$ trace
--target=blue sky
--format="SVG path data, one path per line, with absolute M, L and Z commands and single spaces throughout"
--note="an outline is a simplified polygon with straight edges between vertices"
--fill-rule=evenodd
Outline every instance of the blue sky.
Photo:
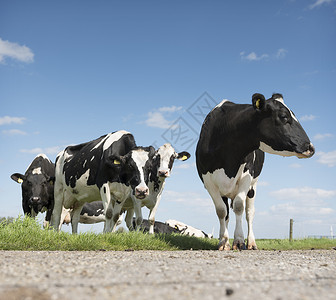
M 334 88 L 336 76 L 336 0 L 232 1 L 12 1 L 0 1 L 0 190 L 1 216 L 16 216 L 22 213 L 20 186 L 9 178 L 12 173 L 25 171 L 37 153 L 44 152 L 54 161 L 57 153 L 67 145 L 85 142 L 115 130 L 124 129 L 133 133 L 139 145 L 161 145 L 169 140 L 179 151 L 186 150 L 193 155 L 187 162 L 175 162 L 173 174 L 168 180 L 157 215 L 157 220 L 176 219 L 218 235 L 219 225 L 212 201 L 204 188 L 196 172 L 194 151 L 204 114 L 224 98 L 239 103 L 250 103 L 252 94 L 256 92 L 263 93 L 268 99 L 274 91 L 282 93 L 286 103 L 296 114 L 316 148 L 317 154 L 311 159 L 284 158 L 267 154 L 257 193 L 254 231 L 257 238 L 288 237 L 289 218 L 294 218 L 294 236 L 329 235 L 331 225 L 336 232 L 336 133 Z M 232 212 L 228 231 L 232 237 L 235 219 Z M 81 230 L 91 230 L 98 227 L 83 224 Z M 180 136 L 171 128 L 183 128 Z

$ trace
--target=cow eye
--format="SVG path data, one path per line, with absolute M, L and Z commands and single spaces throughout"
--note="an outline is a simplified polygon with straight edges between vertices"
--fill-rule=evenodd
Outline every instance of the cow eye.
M 279 117 L 282 123 L 284 124 L 288 123 L 289 120 L 287 116 L 288 115 L 282 114 L 280 115 L 279 116 Z

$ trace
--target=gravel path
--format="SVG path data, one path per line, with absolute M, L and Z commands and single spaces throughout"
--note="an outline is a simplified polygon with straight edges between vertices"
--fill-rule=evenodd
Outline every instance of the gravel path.
M 12 300 L 25 299 L 43 300 L 48 299 L 154 299 L 203 299 L 276 299 L 336 299 L 336 250 L 313 250 L 311 251 L 243 251 L 239 252 L 197 251 L 177 251 L 171 252 L 149 251 L 113 252 L 38 252 L 0 251 L 0 299 Z

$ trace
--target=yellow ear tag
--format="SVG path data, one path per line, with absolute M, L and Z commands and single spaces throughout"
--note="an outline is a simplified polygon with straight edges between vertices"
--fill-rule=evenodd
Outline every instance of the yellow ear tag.
M 23 181 L 23 179 L 19 178 L 18 178 L 17 182 L 21 184 Z
M 185 155 L 183 155 L 181 159 L 183 161 L 189 158 Z
M 258 99 L 256 102 L 256 106 L 259 110 L 260 106 L 260 101 L 262 100 Z
M 121 162 L 115 159 L 113 163 L 116 165 L 119 165 L 120 163 Z

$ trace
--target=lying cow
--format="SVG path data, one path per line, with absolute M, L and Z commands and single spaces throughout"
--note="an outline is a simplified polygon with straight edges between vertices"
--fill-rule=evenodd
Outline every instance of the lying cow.
M 170 234 L 175 233 L 179 234 L 180 232 L 177 228 L 169 226 L 168 224 L 162 222 L 156 221 L 155 220 L 154 227 L 154 232 L 152 233 L 163 234 Z M 138 228 L 140 230 L 144 232 L 149 232 L 151 228 L 152 225 L 148 220 L 144 219 L 143 220 L 141 224 Z M 136 225 L 136 220 L 137 219 L 133 218 L 133 226 L 134 228 L 138 225 Z
M 78 224 L 82 208 L 86 202 L 92 202 L 100 199 L 103 201 L 105 216 L 105 232 L 114 231 L 122 208 L 125 201 L 132 193 L 136 198 L 141 199 L 145 198 L 148 194 L 149 190 L 146 183 L 151 167 L 151 161 L 155 151 L 153 147 L 149 147 L 145 148 L 136 146 L 134 138 L 131 133 L 124 131 L 118 131 L 103 136 L 93 141 L 74 146 L 69 146 L 57 156 L 56 162 L 55 181 L 55 204 L 52 219 L 52 224 L 58 231 L 61 220 L 62 207 L 73 210 L 72 217 L 72 232 L 77 233 Z
M 191 226 L 186 224 L 179 221 L 173 220 L 167 220 L 165 223 L 172 228 L 174 228 L 179 231 L 179 232 L 181 235 L 192 236 L 202 238 L 212 238 L 213 236 L 212 234 L 208 234 L 201 230 L 195 228 Z
M 252 99 L 252 105 L 244 104 L 236 104 L 226 100 L 217 105 L 207 116 L 203 124 L 196 150 L 196 162 L 198 173 L 213 201 L 220 224 L 219 245 L 219 250 L 230 250 L 228 228 L 229 211 L 228 198 L 232 200 L 233 209 L 236 215 L 236 227 L 234 233 L 233 249 L 244 249 L 245 245 L 242 224 L 242 215 L 245 209 L 248 228 L 247 245 L 248 249 L 257 249 L 252 226 L 254 215 L 254 202 L 258 177 L 261 172 L 264 160 L 264 151 L 273 154 L 284 156 L 296 156 L 300 158 L 309 158 L 314 154 L 315 150 L 307 135 L 299 123 L 293 112 L 285 105 L 282 94 L 274 94 L 267 101 L 262 94 L 253 94 Z
M 54 204 L 54 179 L 55 169 L 54 165 L 45 154 L 38 154 L 29 166 L 24 175 L 19 173 L 12 174 L 11 177 L 14 181 L 21 184 L 22 194 L 22 205 L 24 213 L 25 214 L 34 218 L 41 212 L 42 213 L 46 211 L 44 226 L 50 221 Z
M 177 153 L 171 145 L 172 144 L 167 143 L 160 147 L 155 153 L 153 160 L 152 167 L 148 182 L 149 194 L 143 199 L 135 199 L 135 197 L 127 199 L 124 205 L 123 209 L 127 211 L 125 221 L 130 231 L 133 227 L 132 221 L 134 212 L 135 209 L 136 223 L 136 227 L 140 226 L 143 220 L 142 216 L 141 207 L 146 206 L 150 211 L 148 220 L 150 224 L 149 233 L 154 234 L 154 229 L 155 215 L 160 202 L 161 197 L 164 187 L 166 178 L 170 177 L 171 172 L 175 159 L 183 161 L 187 160 L 191 155 L 185 151 Z
M 95 202 L 85 203 L 81 211 L 80 216 L 79 223 L 86 224 L 93 224 L 103 222 L 105 222 L 105 216 L 104 209 L 102 201 L 93 201 Z M 63 224 L 67 224 L 71 223 L 71 217 L 72 211 L 70 210 L 65 210 L 64 208 L 64 213 L 65 217 L 63 217 Z

